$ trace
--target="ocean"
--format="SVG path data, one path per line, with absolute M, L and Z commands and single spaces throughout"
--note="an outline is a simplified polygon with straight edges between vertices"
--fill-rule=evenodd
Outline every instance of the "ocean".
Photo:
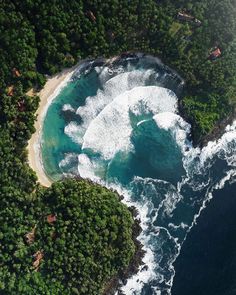
M 172 295 L 206 295 L 232 295 L 236 294 L 236 279 L 235 275 L 236 271 L 236 216 L 235 212 L 236 204 L 236 183 L 233 184 L 227 183 L 224 188 L 213 193 L 213 198 L 202 213 L 198 219 L 197 225 L 193 227 L 182 247 L 181 252 L 174 265 L 176 273 L 172 290 Z
M 123 294 L 143 294 L 148 295 L 157 294 L 161 295 L 170 294 L 173 286 L 173 294 L 182 294 L 177 272 L 181 261 L 186 268 L 184 276 L 187 272 L 187 259 L 184 265 L 184 246 L 191 238 L 191 234 L 197 227 L 202 214 L 210 199 L 223 187 L 236 180 L 236 122 L 227 128 L 224 135 L 216 142 L 211 142 L 201 150 L 193 147 L 189 139 L 191 127 L 178 113 L 178 99 L 183 91 L 184 81 L 176 73 L 164 65 L 156 58 L 144 54 L 117 59 L 111 63 L 102 63 L 96 60 L 85 62 L 75 71 L 71 79 L 54 99 L 48 109 L 43 124 L 41 143 L 41 156 L 46 174 L 54 181 L 70 176 L 79 175 L 115 189 L 124 196 L 124 203 L 138 207 L 142 230 L 139 238 L 146 252 L 143 262 L 148 266 L 143 268 L 122 287 Z

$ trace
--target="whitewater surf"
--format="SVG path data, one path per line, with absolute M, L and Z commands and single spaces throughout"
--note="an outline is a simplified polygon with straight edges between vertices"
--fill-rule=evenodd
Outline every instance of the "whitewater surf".
M 175 274 L 173 264 L 179 254 L 181 247 L 187 235 L 212 196 L 212 192 L 223 187 L 226 181 L 234 182 L 236 177 L 235 169 L 236 165 L 235 153 L 236 145 L 236 123 L 228 127 L 220 140 L 212 142 L 202 149 L 193 147 L 189 139 L 191 126 L 179 115 L 177 102 L 183 87 L 183 80 L 175 73 L 165 66 L 157 59 L 150 56 L 139 55 L 129 58 L 120 58 L 111 63 L 91 61 L 76 71 L 69 82 L 61 91 L 48 108 L 43 125 L 41 144 L 42 158 L 47 175 L 53 180 L 60 179 L 64 176 L 78 175 L 99 182 L 108 187 L 117 189 L 125 198 L 123 201 L 138 208 L 143 230 L 139 238 L 146 252 L 144 262 L 147 267 L 140 267 L 138 274 L 129 279 L 122 290 L 125 294 L 170 294 Z

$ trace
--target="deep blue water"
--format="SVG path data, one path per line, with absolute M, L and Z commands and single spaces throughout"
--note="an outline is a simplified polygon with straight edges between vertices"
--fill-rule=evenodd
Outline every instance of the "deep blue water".
M 236 294 L 236 206 L 236 184 L 226 184 L 223 189 L 214 193 L 214 197 L 202 213 L 198 220 L 197 225 L 193 227 L 182 247 L 180 255 L 175 263 L 176 275 L 172 291 L 173 295 L 224 295 L 232 295 Z
M 140 56 L 134 58 L 122 59 L 111 64 L 103 64 L 95 62 L 87 62 L 75 72 L 70 82 L 62 89 L 48 109 L 43 126 L 42 141 L 42 157 L 45 171 L 51 179 L 56 180 L 67 176 L 80 175 L 116 189 L 125 196 L 125 202 L 138 208 L 143 229 L 140 239 L 146 251 L 144 262 L 148 267 L 140 270 L 138 274 L 129 280 L 122 290 L 125 294 L 164 295 L 170 293 L 175 271 L 173 265 L 188 233 L 198 227 L 192 227 L 211 196 L 212 191 L 224 186 L 225 182 L 235 179 L 236 124 L 229 128 L 218 142 L 211 143 L 202 150 L 193 147 L 189 141 L 190 125 L 185 122 L 178 113 L 177 102 L 183 87 L 183 82 L 178 75 L 150 56 Z M 176 294 L 182 295 L 181 285 Z M 175 268 L 178 269 L 178 261 Z

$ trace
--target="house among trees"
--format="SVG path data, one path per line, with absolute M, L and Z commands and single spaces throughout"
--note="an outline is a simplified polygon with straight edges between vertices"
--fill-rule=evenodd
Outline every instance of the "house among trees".
M 211 53 L 210 52 L 209 58 L 210 60 L 214 60 L 220 57 L 222 53 L 219 47 L 216 48 L 215 47 Z
M 186 13 L 187 12 L 178 12 L 177 18 L 179 19 L 177 20 L 189 22 L 196 24 L 198 26 L 202 25 L 201 24 L 201 21 L 196 18 L 195 17 L 191 15 Z
M 14 95 L 14 86 L 12 85 L 8 87 L 7 90 L 7 95 L 12 96 Z
M 96 20 L 96 18 L 93 12 L 89 10 L 87 13 L 87 14 L 91 21 L 92 20 L 94 23 Z
M 38 271 L 41 261 L 42 260 L 44 255 L 42 251 L 37 251 L 33 256 L 35 260 L 33 263 L 33 267 L 35 271 Z
M 50 224 L 56 221 L 56 215 L 51 214 L 47 216 L 47 222 Z
M 33 243 L 35 239 L 35 235 L 36 225 L 35 225 L 32 230 L 25 235 L 26 240 L 27 244 L 32 244 Z
M 20 71 L 15 68 L 12 69 L 13 76 L 18 78 L 19 77 L 21 76 L 20 72 L 18 72 Z
M 20 112 L 24 112 L 25 110 L 25 101 L 23 100 L 21 100 L 17 102 L 18 109 Z

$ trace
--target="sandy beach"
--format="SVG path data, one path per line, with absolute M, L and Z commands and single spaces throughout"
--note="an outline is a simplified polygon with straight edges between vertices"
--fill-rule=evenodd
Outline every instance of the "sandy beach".
M 43 89 L 37 94 L 40 98 L 40 102 L 39 107 L 36 113 L 37 117 L 35 122 L 35 126 L 36 132 L 32 136 L 28 143 L 27 149 L 28 151 L 28 161 L 31 168 L 36 172 L 38 179 L 39 183 L 46 187 L 50 186 L 52 182 L 47 176 L 43 168 L 40 151 L 40 142 L 42 126 L 45 114 L 51 102 L 56 97 L 59 92 L 66 84 L 70 79 L 74 71 L 78 66 L 78 64 L 72 68 L 63 70 L 62 72 L 56 75 L 49 78 L 46 83 Z M 31 94 L 29 91 L 29 95 Z

